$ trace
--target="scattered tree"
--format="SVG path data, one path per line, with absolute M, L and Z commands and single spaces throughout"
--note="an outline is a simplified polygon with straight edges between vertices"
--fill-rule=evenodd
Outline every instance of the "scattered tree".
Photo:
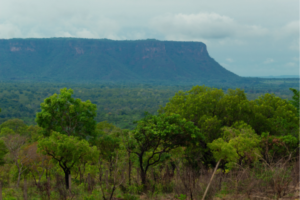
M 71 169 L 84 157 L 87 159 L 93 159 L 97 157 L 97 151 L 96 147 L 90 147 L 89 143 L 85 140 L 81 140 L 78 138 L 73 136 L 69 136 L 55 132 L 53 132 L 50 136 L 39 141 L 38 148 L 42 154 L 50 156 L 63 170 L 65 175 L 65 179 L 66 189 L 69 189 L 69 177 L 71 173 Z
M 55 94 L 45 99 L 41 106 L 41 112 L 37 113 L 36 120 L 37 124 L 44 129 L 45 135 L 50 135 L 51 131 L 55 131 L 69 136 L 77 136 L 85 139 L 89 139 L 95 135 L 96 122 L 94 119 L 96 115 L 96 105 L 91 103 L 92 102 L 88 100 L 84 102 L 77 98 L 77 99 L 72 98 L 73 90 L 64 88 L 60 90 L 60 95 Z
M 142 183 L 145 187 L 148 168 L 158 163 L 166 156 L 168 152 L 180 146 L 185 146 L 194 141 L 199 143 L 204 139 L 199 130 L 193 123 L 188 121 L 177 114 L 172 115 L 168 116 L 164 114 L 158 115 L 148 115 L 143 119 L 139 121 L 136 128 L 133 133 L 133 138 L 134 146 L 131 142 L 128 146 L 129 151 L 137 155 L 140 169 Z

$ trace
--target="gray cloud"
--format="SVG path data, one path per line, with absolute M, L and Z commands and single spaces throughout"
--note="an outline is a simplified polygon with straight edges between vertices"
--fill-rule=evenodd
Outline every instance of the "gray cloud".
M 220 15 L 216 13 L 199 13 L 197 14 L 183 14 L 169 15 L 156 17 L 153 19 L 151 21 L 152 26 L 167 36 L 167 38 L 173 39 L 180 38 L 185 38 L 188 40 L 215 39 L 231 38 L 232 37 L 236 38 L 255 37 L 259 37 L 264 36 L 268 34 L 268 29 L 255 25 L 251 25 L 239 24 L 233 19 L 229 17 L 224 15 Z

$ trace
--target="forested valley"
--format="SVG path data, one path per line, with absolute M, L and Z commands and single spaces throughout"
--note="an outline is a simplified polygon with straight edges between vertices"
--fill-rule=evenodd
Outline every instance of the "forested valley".
M 298 198 L 299 188 L 299 88 L 288 88 L 289 80 L 266 80 L 265 86 L 247 87 L 217 87 L 182 85 L 167 85 L 135 84 L 129 85 L 97 84 L 68 84 L 56 83 L 4 82 L 0 83 L 0 200 L 28 199 L 65 199 L 102 200 L 173 199 L 183 200 L 212 199 L 251 199 L 260 198 L 279 199 Z

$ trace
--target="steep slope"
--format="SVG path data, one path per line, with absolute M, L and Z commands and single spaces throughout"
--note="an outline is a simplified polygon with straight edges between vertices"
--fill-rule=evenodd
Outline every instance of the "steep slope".
M 0 80 L 8 80 L 23 79 L 28 80 L 81 81 L 187 81 L 192 81 L 214 79 L 222 79 L 226 80 L 238 79 L 239 77 L 221 66 L 213 59 L 209 55 L 206 48 L 206 45 L 200 42 L 179 42 L 150 40 L 128 41 L 117 41 L 101 39 L 51 38 L 47 39 L 20 39 L 0 40 Z

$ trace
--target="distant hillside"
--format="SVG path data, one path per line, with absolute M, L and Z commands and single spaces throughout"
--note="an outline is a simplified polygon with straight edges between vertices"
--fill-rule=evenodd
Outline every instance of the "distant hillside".
M 200 42 L 180 42 L 149 40 L 127 41 L 117 41 L 102 39 L 86 39 L 64 38 L 52 38 L 48 39 L 18 39 L 0 40 L 0 80 L 32 80 L 55 81 L 131 81 L 135 82 L 154 81 L 198 81 L 218 79 L 221 80 L 228 80 L 239 79 L 239 76 L 225 69 L 209 56 L 205 44 Z

